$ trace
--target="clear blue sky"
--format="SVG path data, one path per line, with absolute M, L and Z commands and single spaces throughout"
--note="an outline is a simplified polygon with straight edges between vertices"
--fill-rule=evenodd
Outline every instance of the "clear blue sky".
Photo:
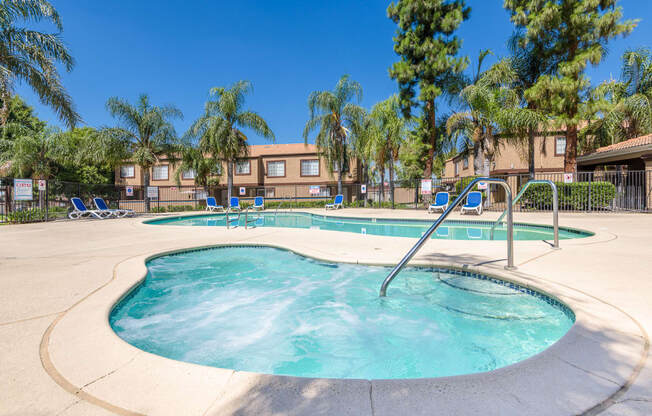
M 308 114 L 306 101 L 311 90 L 331 89 L 342 74 L 349 74 L 363 86 L 363 105 L 369 107 L 397 91 L 396 83 L 388 77 L 388 68 L 397 58 L 393 51 L 394 24 L 386 16 L 387 0 L 267 1 L 114 0 L 107 2 L 71 0 L 51 0 L 62 16 L 64 27 L 64 39 L 77 61 L 76 69 L 62 77 L 86 125 L 97 127 L 114 123 L 103 106 L 110 96 L 124 97 L 133 102 L 141 92 L 148 93 L 155 104 L 174 104 L 182 110 L 186 119 L 175 124 L 180 134 L 201 114 L 208 90 L 215 86 L 225 86 L 243 78 L 252 81 L 255 93 L 247 99 L 249 108 L 258 112 L 267 120 L 279 143 L 299 142 Z M 464 40 L 462 53 L 470 56 L 473 63 L 480 49 L 490 48 L 499 56 L 506 55 L 506 41 L 513 29 L 500 0 L 467 0 L 472 9 L 470 20 L 464 23 L 459 33 Z M 652 46 L 652 3 L 647 0 L 620 0 L 627 18 L 638 18 L 642 20 L 631 36 L 609 43 L 609 54 L 600 66 L 588 71 L 594 83 L 619 74 L 619 57 L 627 47 Z M 51 111 L 42 105 L 27 88 L 21 87 L 16 91 L 35 107 L 40 118 L 59 124 Z M 264 139 L 251 135 L 249 140 L 254 144 L 265 143 Z

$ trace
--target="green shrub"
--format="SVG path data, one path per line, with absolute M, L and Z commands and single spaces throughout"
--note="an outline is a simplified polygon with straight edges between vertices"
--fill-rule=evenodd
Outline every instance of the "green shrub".
M 596 182 L 576 182 L 572 183 L 554 182 L 558 189 L 559 209 L 568 210 L 589 210 L 604 209 L 608 207 L 614 199 L 616 192 L 615 186 L 611 182 L 600 181 Z M 521 200 L 524 206 L 533 208 L 552 207 L 552 190 L 548 184 L 533 184 L 526 191 Z
M 40 209 L 31 209 L 19 211 L 15 211 L 11 212 L 6 215 L 6 221 L 13 224 L 43 221 L 45 220 L 45 210 Z

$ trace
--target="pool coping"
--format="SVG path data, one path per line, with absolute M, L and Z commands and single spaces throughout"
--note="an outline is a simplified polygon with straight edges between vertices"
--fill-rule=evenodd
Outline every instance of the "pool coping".
M 620 309 L 580 291 L 517 271 L 507 272 L 493 265 L 465 266 L 414 260 L 414 266 L 443 267 L 479 273 L 534 289 L 569 306 L 575 314 L 575 323 L 563 337 L 547 349 L 523 361 L 488 372 L 449 377 L 393 380 L 318 379 L 260 374 L 208 367 L 173 360 L 142 351 L 122 340 L 110 327 L 108 318 L 112 308 L 145 278 L 147 271 L 145 264 L 149 259 L 190 249 L 248 245 L 274 247 L 326 262 L 343 262 L 339 259 L 286 244 L 228 242 L 217 244 L 187 246 L 130 257 L 117 264 L 111 280 L 58 317 L 47 330 L 41 345 L 41 358 L 46 370 L 62 387 L 87 400 L 119 414 L 147 413 L 157 405 L 158 398 L 145 396 L 133 401 L 134 382 L 147 386 L 164 380 L 179 391 L 205 390 L 204 381 L 211 379 L 213 391 L 200 400 L 204 414 L 233 414 L 252 391 L 273 391 L 274 403 L 296 403 L 298 395 L 302 397 L 316 389 L 322 392 L 315 406 L 340 414 L 372 413 L 376 416 L 401 412 L 409 414 L 429 414 L 428 409 L 438 409 L 455 413 L 463 403 L 466 412 L 472 413 L 474 408 L 487 414 L 542 412 L 553 414 L 577 414 L 599 406 L 623 389 L 635 376 L 649 347 L 647 336 L 640 325 Z M 128 368 L 141 365 L 155 371 L 158 377 L 139 377 L 131 382 L 118 376 Z M 99 361 L 83 359 L 89 350 L 106 359 Z M 390 263 L 347 262 L 391 267 Z M 250 406 L 261 405 L 253 402 L 244 405 L 252 414 L 257 411 Z M 555 381 L 541 387 L 541 378 Z M 623 357 L 609 358 L 614 351 L 622 353 Z M 593 331 L 598 321 L 602 329 Z M 559 401 L 571 393 L 572 399 Z M 632 345 L 638 345 L 639 351 L 632 351 Z
M 315 212 L 302 210 L 298 211 L 288 210 L 279 210 L 278 213 L 297 213 L 330 218 L 339 218 L 353 220 L 377 220 L 394 222 L 399 223 L 403 222 L 406 223 L 428 222 L 430 219 L 410 218 L 368 217 L 320 214 Z M 226 215 L 226 212 L 188 212 L 186 213 L 168 215 L 158 218 L 148 218 L 141 221 L 141 225 L 174 226 L 174 224 L 152 224 L 157 221 L 181 218 L 200 218 L 206 216 Z M 596 232 L 580 228 L 564 226 L 559 226 L 559 230 L 575 234 L 587 234 L 576 238 L 564 239 L 565 240 L 584 240 L 595 236 Z M 475 224 L 483 226 L 492 225 L 497 221 L 485 220 L 478 220 L 451 218 L 444 221 L 460 224 Z M 540 228 L 553 229 L 552 225 L 528 222 L 514 222 L 514 225 L 524 226 L 542 229 Z M 375 234 L 376 235 L 386 237 L 403 237 L 405 236 L 390 236 Z M 267 212 L 270 213 L 273 211 L 256 211 L 255 213 Z M 505 241 L 503 240 L 480 240 L 483 241 Z M 404 237 L 406 238 L 415 238 L 417 237 Z M 284 228 L 282 227 L 272 227 L 275 228 Z M 521 240 L 524 241 L 533 241 L 531 240 Z M 433 217 L 433 223 L 436 218 Z

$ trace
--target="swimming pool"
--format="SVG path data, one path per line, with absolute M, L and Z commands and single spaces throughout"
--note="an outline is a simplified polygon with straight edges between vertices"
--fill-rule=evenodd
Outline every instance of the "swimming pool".
M 147 278 L 114 307 L 109 318 L 112 328 L 124 340 L 146 351 L 177 360 L 217 367 L 271 374 L 311 377 L 374 379 L 437 377 L 488 371 L 520 361 L 545 349 L 565 334 L 575 321 L 572 311 L 561 303 L 541 293 L 489 277 L 457 270 L 412 268 L 405 269 L 391 287 L 386 298 L 378 297 L 378 287 L 388 272 L 388 268 L 322 262 L 280 249 L 256 246 L 227 246 L 183 252 L 149 260 Z
M 330 230 L 387 236 L 410 237 L 418 238 L 431 226 L 434 220 L 391 219 L 377 218 L 363 218 L 330 216 L 301 212 L 264 212 L 260 213 L 249 213 L 250 226 L 261 227 L 279 227 Z M 458 240 L 489 240 L 492 222 L 484 221 L 470 221 L 446 220 L 437 230 L 432 238 Z M 146 224 L 185 226 L 226 226 L 226 219 L 225 214 L 211 214 L 205 215 L 178 216 L 145 221 Z M 553 238 L 553 228 L 549 226 L 514 223 L 514 240 L 548 240 Z M 563 227 L 559 227 L 559 239 L 583 238 L 593 235 L 589 232 Z M 504 226 L 496 228 L 494 236 L 495 240 L 506 240 L 506 231 Z M 239 225 L 244 227 L 245 216 L 241 215 Z

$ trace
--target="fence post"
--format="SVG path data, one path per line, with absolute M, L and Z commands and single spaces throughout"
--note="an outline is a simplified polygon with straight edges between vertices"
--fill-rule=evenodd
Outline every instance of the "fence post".
M 45 222 L 49 221 L 49 180 L 46 180 L 45 183 Z
M 591 212 L 592 210 L 592 180 L 593 172 L 589 172 L 588 175 L 588 181 L 589 185 L 588 194 L 588 211 Z

